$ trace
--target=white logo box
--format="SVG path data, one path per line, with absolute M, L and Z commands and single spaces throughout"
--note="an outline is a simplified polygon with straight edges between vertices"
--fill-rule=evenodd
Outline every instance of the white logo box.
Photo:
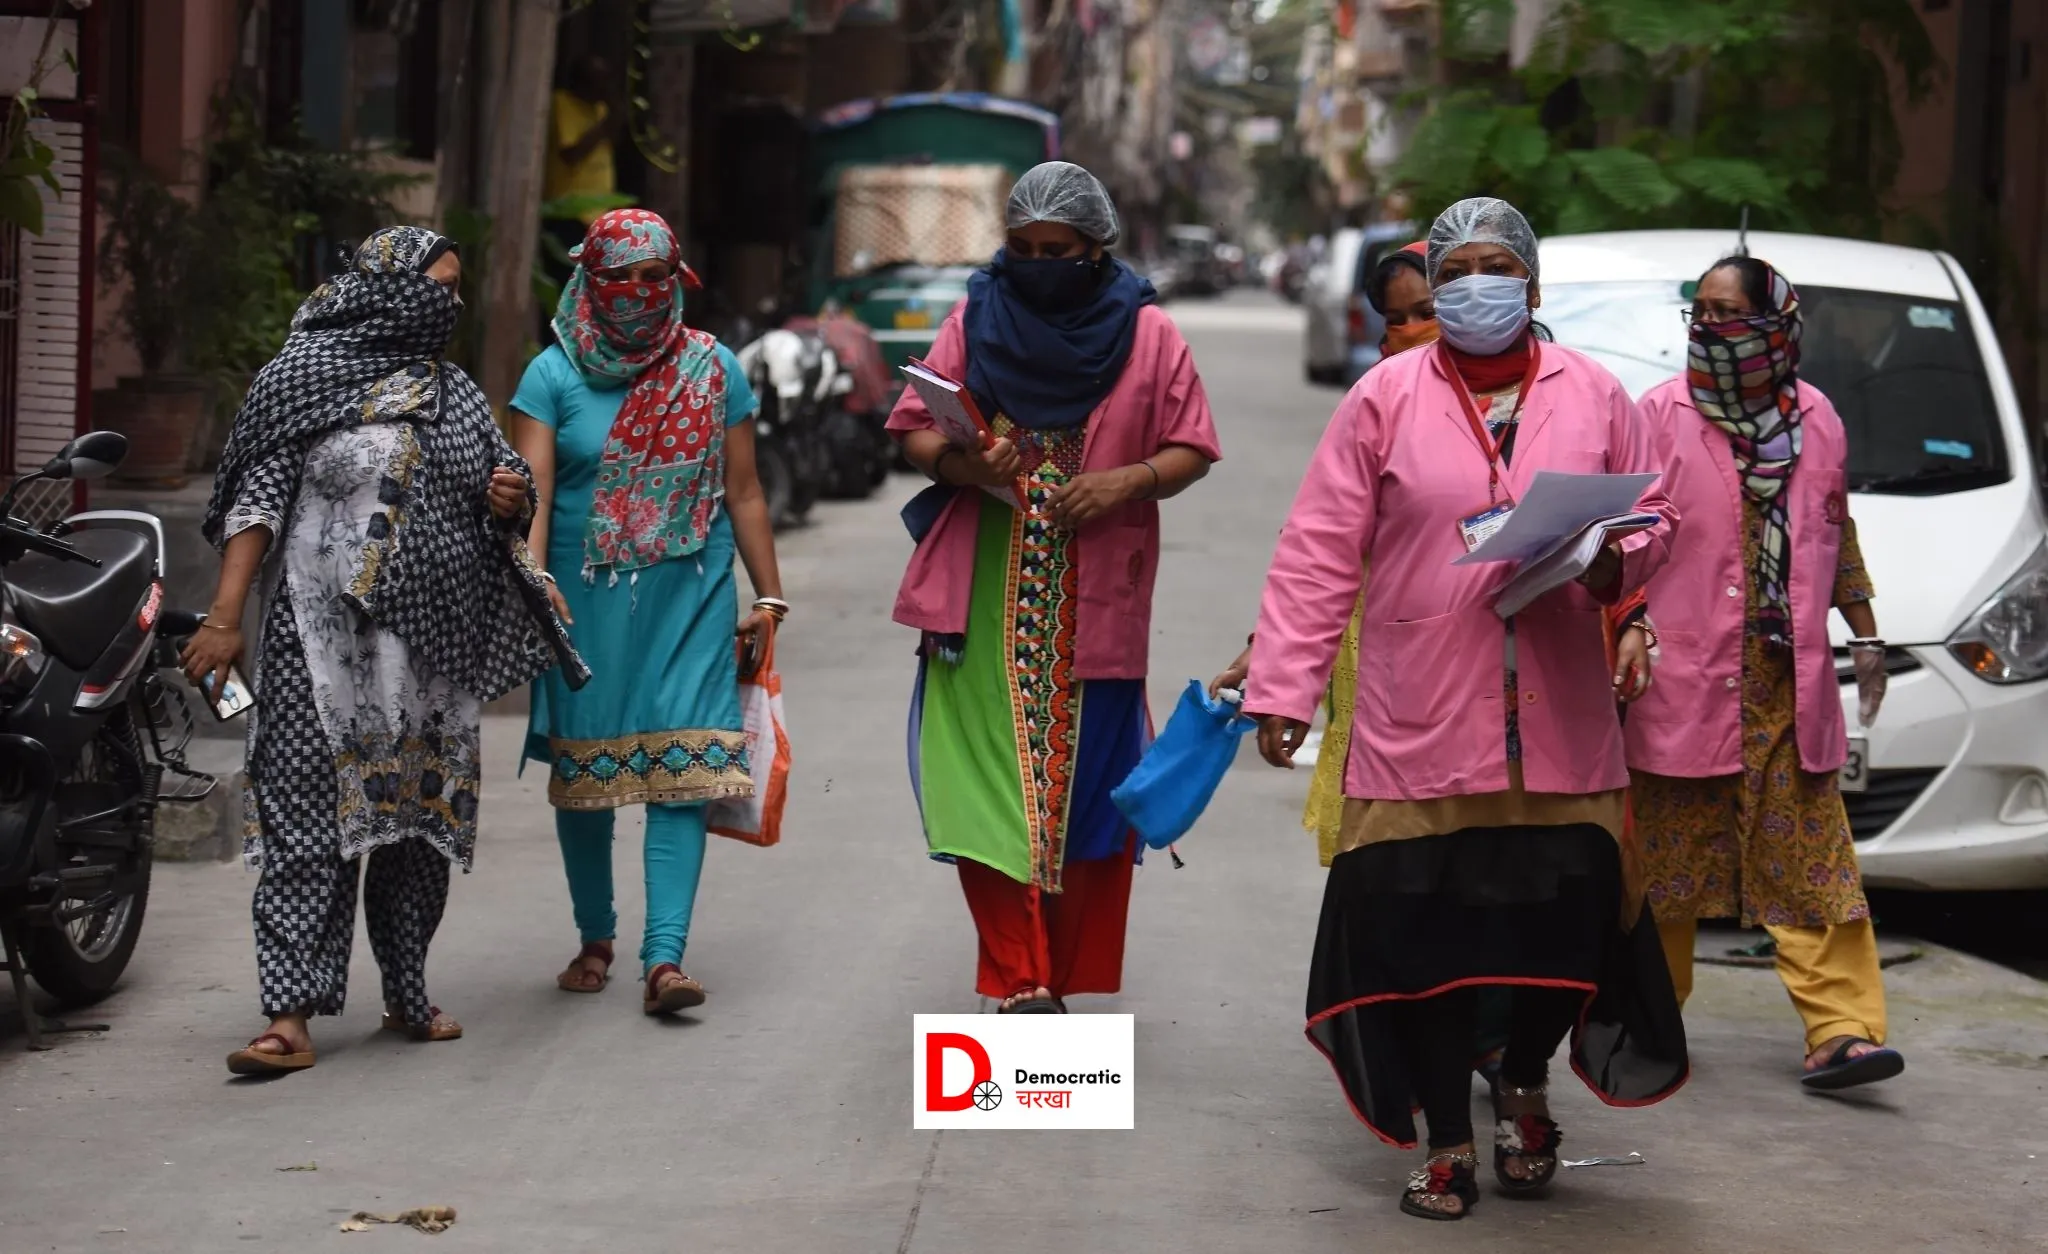
M 913 1016 L 913 1129 L 1077 1129 L 1130 1130 L 1134 1128 L 1134 1019 L 1130 1014 L 1061 1015 L 920 1014 Z

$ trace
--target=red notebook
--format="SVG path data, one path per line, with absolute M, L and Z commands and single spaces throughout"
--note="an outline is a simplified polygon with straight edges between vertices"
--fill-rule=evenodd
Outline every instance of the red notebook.
M 995 440 L 989 426 L 979 411 L 971 393 L 959 382 L 949 378 L 914 357 L 910 364 L 900 368 L 925 404 L 934 421 L 935 428 L 959 448 L 976 452 L 989 448 Z M 1029 503 L 1019 479 L 1006 487 L 985 486 L 984 490 L 1011 507 L 1029 513 Z

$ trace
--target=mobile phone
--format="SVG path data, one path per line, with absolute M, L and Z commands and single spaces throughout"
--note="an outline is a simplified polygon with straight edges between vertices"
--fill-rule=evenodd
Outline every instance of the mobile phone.
M 742 638 L 738 662 L 739 677 L 744 681 L 752 679 L 759 670 L 761 662 L 762 641 L 759 632 Z
M 254 704 L 253 693 L 238 668 L 230 667 L 228 680 L 218 695 L 213 692 L 214 676 L 210 674 L 202 678 L 201 687 L 211 701 L 217 720 L 225 721 L 245 712 Z

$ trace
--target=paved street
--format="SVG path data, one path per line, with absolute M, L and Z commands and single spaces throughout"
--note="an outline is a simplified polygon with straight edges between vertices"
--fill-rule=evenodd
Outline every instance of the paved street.
M 260 1028 L 247 918 L 252 877 L 237 865 L 161 865 L 141 948 L 123 991 L 101 1009 L 113 1032 L 23 1054 L 8 993 L 0 1000 L 0 1251 L 434 1250 L 887 1254 L 1425 1250 L 2023 1250 L 2048 1245 L 2048 984 L 1934 947 L 1890 970 L 1894 1040 L 1910 1058 L 1903 1078 L 1859 1096 L 1823 1100 L 1797 1088 L 1798 1023 L 1770 971 L 1703 966 L 1690 1018 L 1695 1078 L 1677 1098 L 1647 1111 L 1606 1110 L 1574 1082 L 1557 1086 L 1567 1156 L 1643 1152 L 1647 1166 L 1566 1171 L 1553 1201 L 1516 1204 L 1491 1194 L 1464 1224 L 1424 1224 L 1396 1213 L 1396 1190 L 1419 1156 L 1382 1148 L 1352 1116 L 1299 1025 L 1322 876 L 1298 818 L 1307 775 L 1266 771 L 1248 750 L 1175 869 L 1157 857 L 1138 873 L 1124 995 L 1080 1006 L 1137 1016 L 1136 1132 L 924 1134 L 910 1130 L 910 1013 L 972 1010 L 973 934 L 951 870 L 923 860 L 902 755 L 912 636 L 887 620 L 908 543 L 894 511 L 915 485 L 899 478 L 883 499 L 820 510 L 819 523 L 782 546 L 793 616 L 781 651 L 797 766 L 784 845 L 765 851 L 714 841 L 686 965 L 712 992 L 702 1012 L 667 1025 L 641 1017 L 628 953 L 602 996 L 566 996 L 552 982 L 576 946 L 541 777 L 512 774 L 521 721 L 494 717 L 485 733 L 492 766 L 476 873 L 459 880 L 428 971 L 434 998 L 467 1026 L 461 1043 L 410 1046 L 377 1032 L 377 973 L 360 938 L 349 1015 L 317 1022 L 318 1069 L 271 1084 L 231 1081 L 221 1059 Z M 1228 459 L 1189 495 L 1169 505 L 1154 634 L 1152 699 L 1162 716 L 1187 677 L 1211 675 L 1243 642 L 1275 528 L 1337 394 L 1300 383 L 1299 314 L 1253 296 L 1177 307 L 1209 386 Z M 461 1220 L 446 1234 L 336 1231 L 349 1212 L 454 1205 Z M 637 820 L 621 824 L 622 932 L 638 933 Z

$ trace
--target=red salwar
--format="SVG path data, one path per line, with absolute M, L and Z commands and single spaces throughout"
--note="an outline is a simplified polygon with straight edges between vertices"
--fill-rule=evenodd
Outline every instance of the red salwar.
M 1061 893 L 1048 893 L 963 856 L 957 862 L 962 887 L 979 936 L 978 993 L 999 1000 L 1043 987 L 1060 999 L 1075 994 L 1112 994 L 1119 991 L 1136 843 L 1134 837 L 1119 856 L 1064 864 L 1061 873 Z

